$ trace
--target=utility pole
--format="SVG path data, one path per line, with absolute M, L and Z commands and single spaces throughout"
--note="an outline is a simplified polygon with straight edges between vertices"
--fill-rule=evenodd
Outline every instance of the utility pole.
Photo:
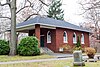
M 11 33 L 10 46 L 10 51 L 9 55 L 13 56 L 16 55 L 17 42 L 16 41 L 16 0 L 12 0 L 11 3 L 11 9 L 10 7 L 11 13 Z

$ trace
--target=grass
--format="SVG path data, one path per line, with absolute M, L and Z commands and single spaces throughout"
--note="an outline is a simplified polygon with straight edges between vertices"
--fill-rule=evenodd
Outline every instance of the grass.
M 48 55 L 44 54 L 46 55 L 33 56 L 17 56 L 19 55 L 15 56 L 10 56 L 4 55 L 0 55 L 0 62 L 15 61 L 22 60 L 28 60 L 41 59 L 54 58 L 53 56 Z
M 71 60 L 57 60 L 59 61 L 55 61 L 41 62 L 30 63 L 26 63 L 12 64 L 0 65 L 0 67 L 65 67 L 70 66 L 68 67 L 73 67 L 73 61 Z M 100 67 L 100 61 L 96 62 L 85 62 L 85 66 L 83 67 Z M 76 67 L 78 67 L 77 65 Z

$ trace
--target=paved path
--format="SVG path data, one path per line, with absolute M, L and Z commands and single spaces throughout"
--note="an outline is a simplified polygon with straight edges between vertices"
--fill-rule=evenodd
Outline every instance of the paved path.
M 54 53 L 49 55 L 56 57 L 54 58 L 44 59 L 32 60 L 26 60 L 14 61 L 4 62 L 0 62 L 0 64 L 11 64 L 18 63 L 22 63 L 35 62 L 43 62 L 56 60 L 63 60 L 72 59 L 73 55 L 71 54 L 64 54 L 58 53 Z
M 26 60 L 14 61 L 4 62 L 0 62 L 0 64 L 12 64 L 19 63 L 23 63 L 36 62 L 44 62 L 49 61 L 60 60 L 64 60 L 73 59 L 73 55 L 71 54 L 64 54 L 56 53 L 51 56 L 54 56 L 57 58 L 44 59 L 32 60 Z M 85 58 L 89 58 L 87 56 L 83 55 L 83 59 Z M 100 54 L 99 53 L 99 55 L 100 55 Z
M 61 60 L 65 60 L 72 59 L 72 57 L 68 58 L 57 58 L 45 59 L 33 60 L 27 60 L 15 61 L 4 62 L 0 62 L 0 64 L 12 64 L 19 63 L 23 63 L 36 62 L 44 62 L 48 61 Z
M 54 53 L 52 54 L 49 55 L 56 57 L 57 58 L 64 58 L 73 57 L 73 54 L 68 54 L 56 53 Z

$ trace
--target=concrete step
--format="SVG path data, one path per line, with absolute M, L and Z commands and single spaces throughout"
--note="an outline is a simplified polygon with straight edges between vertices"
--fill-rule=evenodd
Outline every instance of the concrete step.
M 46 47 L 42 47 L 40 48 L 41 52 L 42 53 L 51 54 L 55 53 L 53 51 Z

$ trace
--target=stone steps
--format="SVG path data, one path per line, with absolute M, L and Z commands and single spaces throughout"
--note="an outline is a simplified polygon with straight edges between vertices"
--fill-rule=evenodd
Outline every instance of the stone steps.
M 50 54 L 48 55 L 55 53 L 53 51 L 46 47 L 42 47 L 40 48 L 41 52 L 41 53 Z

